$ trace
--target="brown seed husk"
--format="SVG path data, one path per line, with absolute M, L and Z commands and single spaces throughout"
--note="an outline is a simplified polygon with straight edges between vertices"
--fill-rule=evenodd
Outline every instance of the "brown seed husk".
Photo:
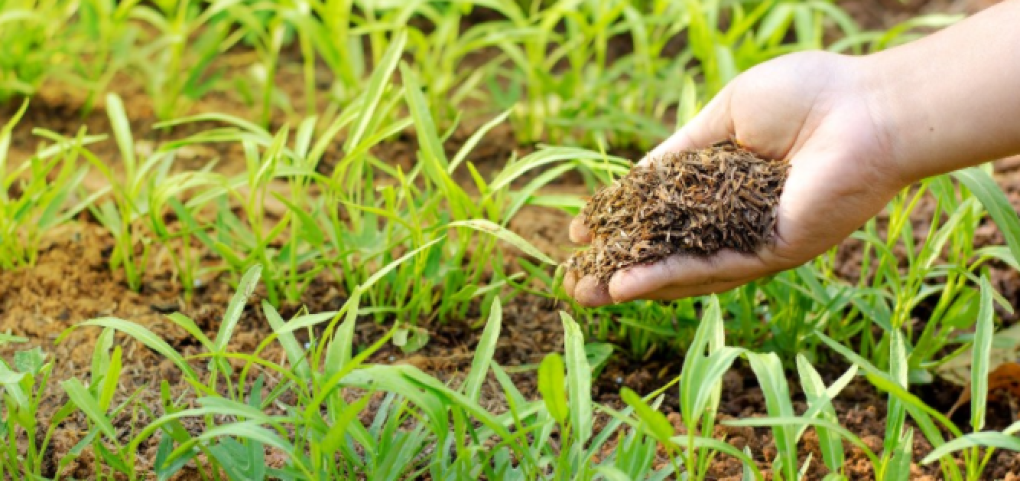
M 591 275 L 605 285 L 615 272 L 632 266 L 652 263 L 677 254 L 698 257 L 710 256 L 726 248 L 744 253 L 755 252 L 764 244 L 773 240 L 776 229 L 779 201 L 789 170 L 789 162 L 762 158 L 730 141 L 724 141 L 705 149 L 673 153 L 652 160 L 648 166 L 638 166 L 617 181 L 596 193 L 582 211 L 583 220 L 592 233 L 591 248 L 575 253 L 567 263 L 567 268 L 577 271 L 580 277 Z

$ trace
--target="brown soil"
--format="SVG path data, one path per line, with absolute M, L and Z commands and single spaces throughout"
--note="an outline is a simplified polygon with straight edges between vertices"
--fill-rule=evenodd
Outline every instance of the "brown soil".
M 153 262 L 140 293 L 129 291 L 120 272 L 111 272 L 107 266 L 113 240 L 85 215 L 80 221 L 52 230 L 44 239 L 38 264 L 30 269 L 0 272 L 0 331 L 29 338 L 28 344 L 0 346 L 0 357 L 10 362 L 15 351 L 40 346 L 55 365 L 54 375 L 38 415 L 43 427 L 67 399 L 58 382 L 69 377 L 87 378 L 99 328 L 79 328 L 55 345 L 56 338 L 69 327 L 97 316 L 115 316 L 146 326 L 184 355 L 200 353 L 200 345 L 163 316 L 177 310 L 192 318 L 200 328 L 213 336 L 233 291 L 225 279 L 212 279 L 199 288 L 191 302 L 185 302 L 168 263 Z M 505 301 L 504 326 L 495 358 L 500 365 L 522 367 L 512 376 L 526 396 L 537 396 L 534 371 L 526 368 L 539 362 L 546 353 L 563 348 L 558 311 L 569 307 L 537 295 L 519 294 Z M 479 333 L 480 309 L 473 309 L 465 319 L 447 323 L 425 322 L 432 339 L 423 350 L 409 355 L 390 345 L 374 355 L 372 362 L 412 364 L 442 379 L 456 381 L 469 367 Z M 39 126 L 71 136 L 84 124 L 93 133 L 110 131 L 102 109 L 80 117 L 81 98 L 54 85 L 43 90 L 14 134 L 12 157 L 28 157 L 37 142 L 30 130 Z M 617 354 L 594 383 L 595 400 L 620 408 L 619 391 L 624 385 L 644 394 L 676 377 L 683 359 L 676 354 L 661 354 L 640 361 Z M 157 381 L 166 380 L 176 393 L 189 390 L 174 365 L 135 341 L 116 337 L 124 350 L 124 368 L 118 400 L 142 388 L 141 401 L 160 413 Z M 864 439 L 874 449 L 879 449 L 885 433 L 885 398 L 864 380 L 856 380 L 834 403 L 842 425 Z M 511 228 L 562 261 L 571 253 L 565 230 L 570 216 L 552 209 L 527 208 L 511 222 Z M 765 416 L 764 397 L 749 368 L 740 365 L 726 376 L 720 420 Z M 124 98 L 138 138 L 156 145 L 170 134 L 153 129 L 152 109 L 140 88 L 126 79 L 113 83 Z M 260 286 L 248 304 L 229 349 L 242 352 L 253 352 L 270 331 L 259 306 L 265 294 Z M 475 149 L 474 160 L 484 176 L 496 171 L 512 151 L 522 156 L 534 147 L 515 146 L 511 130 L 501 127 Z M 769 467 L 775 450 L 768 430 L 719 427 L 717 433 L 739 448 L 749 445 L 762 469 Z M 281 307 L 285 319 L 304 305 L 312 312 L 338 309 L 347 300 L 340 287 L 321 280 L 310 287 L 300 303 Z M 214 157 L 222 159 L 217 169 L 232 174 L 243 170 L 243 161 L 235 147 L 221 147 L 189 150 L 176 167 L 193 170 Z M 61 423 L 44 474 L 52 477 L 56 461 L 80 440 L 87 421 L 80 414 Z M 914 392 L 935 408 L 947 412 L 959 396 L 960 388 L 938 381 L 931 385 L 917 387 Z M 380 145 L 378 155 L 397 165 L 411 166 L 417 146 L 412 135 Z M 1016 208 L 1020 209 L 1020 162 L 1008 159 L 999 162 L 999 179 Z M 997 286 L 1015 307 L 1020 305 L 1020 277 L 1003 265 L 993 270 Z M 1020 455 L 1000 451 L 991 462 L 985 479 L 1002 479 L 1020 470 Z M 239 102 L 224 92 L 195 105 L 194 111 L 219 111 L 248 116 Z M 850 479 L 873 479 L 867 458 L 847 444 Z M 388 327 L 365 319 L 357 327 L 356 345 L 366 345 L 381 337 Z M 815 461 L 809 479 L 822 478 L 817 438 L 809 430 L 801 444 L 802 461 L 810 453 Z M 711 468 L 713 479 L 740 479 L 740 463 L 723 457 Z M 988 428 L 1003 428 L 1013 421 L 1008 402 L 992 404 Z M 94 460 L 89 450 L 64 473 L 83 478 L 91 477 Z M 873 9 L 896 1 L 845 0 L 859 18 L 868 18 Z M 839 271 L 848 278 L 856 277 L 853 243 L 848 240 Z M 563 192 L 586 193 L 580 177 L 561 178 L 552 188 Z M 947 11 L 971 11 L 989 5 L 989 0 L 955 1 Z M 663 407 L 678 430 L 684 429 L 676 409 L 675 391 L 670 393 Z M 1002 243 L 1001 235 L 991 223 L 980 232 L 978 243 Z M 114 162 L 118 157 L 115 144 L 110 140 L 95 147 L 97 154 Z M 488 384 L 483 396 L 494 410 L 502 408 L 497 386 Z M 151 464 L 157 445 L 153 442 L 140 448 L 140 470 Z M 148 418 L 125 415 L 116 420 L 118 430 L 143 424 Z M 912 479 L 941 479 L 935 468 L 916 466 Z M 920 435 L 915 436 L 915 460 L 932 448 Z M 832 366 L 822 374 L 829 383 L 842 373 L 842 366 Z M 447 146 L 453 152 L 469 130 L 464 127 Z M 792 386 L 799 413 L 806 407 L 798 386 Z M 174 138 L 207 126 L 197 125 L 173 131 Z M 0 108 L 0 123 L 7 121 L 14 107 Z M 261 354 L 269 359 L 282 354 L 273 346 Z M 198 479 L 195 470 L 189 467 L 179 479 Z M 914 9 L 934 8 L 947 2 L 925 2 Z M 101 186 L 106 179 L 91 176 L 86 183 Z M 958 413 L 953 421 L 966 425 L 966 413 Z M 280 85 L 302 86 L 297 77 Z M 634 158 L 633 152 L 619 153 Z

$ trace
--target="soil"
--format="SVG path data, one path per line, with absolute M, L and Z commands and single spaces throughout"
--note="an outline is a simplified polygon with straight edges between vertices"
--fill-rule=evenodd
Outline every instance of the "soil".
M 225 279 L 208 279 L 187 303 L 168 263 L 156 256 L 139 293 L 128 289 L 122 274 L 107 267 L 113 241 L 107 232 L 86 214 L 76 221 L 52 230 L 44 237 L 38 263 L 32 268 L 0 272 L 0 331 L 28 338 L 28 343 L 0 345 L 0 356 L 9 363 L 16 351 L 39 346 L 56 367 L 38 414 L 41 426 L 48 426 L 50 417 L 67 399 L 58 381 L 72 377 L 88 380 L 99 328 L 77 328 L 57 344 L 56 339 L 69 328 L 91 318 L 111 316 L 134 321 L 153 331 L 185 356 L 202 351 L 198 343 L 164 316 L 179 310 L 212 336 L 234 291 Z M 533 366 L 547 353 L 563 349 L 559 311 L 571 309 L 565 304 L 539 295 L 520 293 L 504 301 L 504 327 L 494 359 L 503 366 L 516 367 L 512 377 L 526 397 L 537 396 Z M 456 382 L 469 367 L 478 336 L 481 310 L 475 307 L 465 319 L 446 322 L 422 321 L 432 340 L 421 350 L 408 355 L 390 344 L 372 356 L 372 363 L 409 363 L 445 381 Z M 84 124 L 91 133 L 110 131 L 102 106 L 86 116 L 78 114 L 84 99 L 58 85 L 44 87 L 13 134 L 12 159 L 28 157 L 37 142 L 30 130 L 38 126 L 71 136 Z M 615 355 L 592 385 L 596 402 L 620 408 L 619 391 L 623 385 L 643 394 L 664 385 L 679 373 L 682 356 L 663 352 L 644 360 Z M 123 399 L 141 388 L 140 401 L 160 413 L 158 382 L 165 381 L 176 394 L 190 390 L 172 363 L 138 343 L 118 335 L 116 343 L 122 347 L 124 368 L 117 399 Z M 879 450 L 885 434 L 885 398 L 863 379 L 856 380 L 833 402 L 842 425 Z M 572 252 L 565 229 L 571 217 L 553 208 L 527 207 L 509 227 L 561 261 Z M 895 0 L 847 0 L 842 3 L 869 27 L 880 28 L 918 11 L 971 12 L 994 3 L 987 0 L 914 2 L 900 10 Z M 764 398 L 749 367 L 740 364 L 725 377 L 720 420 L 765 416 Z M 141 88 L 126 77 L 112 83 L 124 98 L 137 139 L 154 146 L 172 135 L 153 128 L 153 111 Z M 483 176 L 499 170 L 512 151 L 524 155 L 536 147 L 516 145 L 510 128 L 498 128 L 475 149 L 473 159 Z M 252 353 L 271 331 L 259 306 L 266 293 L 260 286 L 247 304 L 229 349 Z M 720 427 L 714 433 L 739 448 L 749 446 L 761 468 L 768 469 L 776 450 L 768 430 Z M 285 319 L 303 307 L 313 312 L 338 309 L 348 298 L 339 286 L 322 279 L 313 283 L 300 301 L 280 308 Z M 245 168 L 239 151 L 232 146 L 195 148 L 185 152 L 174 168 L 191 169 L 203 166 L 211 158 L 221 158 L 217 171 L 239 173 Z M 54 476 L 58 460 L 80 440 L 87 421 L 79 414 L 59 424 L 43 475 Z M 958 399 L 961 388 L 937 379 L 933 384 L 917 386 L 913 392 L 936 409 L 946 413 Z M 417 139 L 408 134 L 379 147 L 377 155 L 397 165 L 408 166 L 414 161 Z M 1016 209 L 1020 209 L 1020 159 L 997 161 L 997 178 Z M 193 106 L 193 111 L 218 111 L 249 117 L 244 104 L 227 93 L 217 93 Z M 1020 306 L 1020 275 L 1006 266 L 994 265 L 995 284 L 1015 308 Z M 1020 470 L 1020 455 L 1003 451 L 993 457 L 984 479 L 1009 479 Z M 867 459 L 861 451 L 847 444 L 847 469 L 851 479 L 873 479 Z M 987 428 L 1002 429 L 1014 420 L 1012 405 L 1006 400 L 991 404 Z M 856 244 L 848 240 L 841 251 L 839 273 L 850 280 L 859 275 Z M 357 327 L 356 346 L 365 346 L 382 336 L 388 327 L 364 318 Z M 737 461 L 721 457 L 710 470 L 711 479 L 740 479 L 741 467 Z M 94 475 L 94 457 L 89 449 L 63 473 L 83 479 Z M 567 175 L 550 187 L 559 192 L 588 193 L 580 177 Z M 801 456 L 821 460 L 817 437 L 809 430 L 800 444 Z M 677 412 L 675 392 L 670 390 L 662 407 L 678 431 L 685 429 Z M 985 245 L 1004 241 L 993 224 L 986 225 L 975 240 Z M 497 385 L 488 383 L 482 397 L 494 410 L 503 407 Z M 914 465 L 911 479 L 942 479 L 936 468 Z M 151 464 L 157 450 L 154 442 L 139 448 L 140 470 Z M 303 82 L 285 64 L 280 85 L 299 90 Z M 99 157 L 117 160 L 116 144 L 109 140 L 94 147 Z M 117 430 L 145 424 L 143 413 L 137 420 L 126 414 L 115 421 Z M 845 366 L 824 364 L 823 378 L 829 383 L 844 372 Z M 919 459 L 932 448 L 920 435 L 915 436 L 914 459 Z M 793 376 L 791 382 L 798 412 L 805 411 L 804 397 Z M 470 130 L 462 127 L 446 147 L 455 152 Z M 174 138 L 209 126 L 195 124 L 172 132 Z M 825 471 L 814 461 L 807 479 L 821 479 Z M 924 226 L 934 209 L 920 208 L 916 221 Z M 177 479 L 199 479 L 194 467 L 187 467 Z M 107 180 L 91 173 L 85 184 L 100 187 Z M 11 105 L 0 108 L 0 122 L 5 122 L 15 110 Z M 272 345 L 261 356 L 272 359 L 283 354 Z M 960 425 L 966 425 L 966 408 L 952 418 Z M 637 159 L 637 152 L 614 152 Z

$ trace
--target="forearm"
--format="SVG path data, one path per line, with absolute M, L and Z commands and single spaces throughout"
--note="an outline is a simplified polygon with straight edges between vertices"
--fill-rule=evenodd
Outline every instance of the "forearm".
M 943 30 L 914 42 L 860 59 L 869 90 L 876 94 L 870 99 L 876 122 L 883 126 L 896 169 L 907 183 L 1007 156 L 1020 153 L 1020 0 L 1007 0 Z

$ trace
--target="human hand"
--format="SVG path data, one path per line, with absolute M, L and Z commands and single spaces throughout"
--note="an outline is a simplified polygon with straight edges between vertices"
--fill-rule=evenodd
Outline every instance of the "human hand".
M 671 151 L 705 148 L 718 141 L 735 138 L 743 147 L 765 157 L 788 159 L 792 166 L 779 205 L 776 241 L 749 255 L 726 250 L 708 259 L 675 256 L 654 264 L 634 267 L 616 273 L 606 286 L 598 284 L 594 277 L 577 278 L 569 272 L 564 285 L 567 293 L 583 305 L 592 307 L 640 299 L 670 300 L 722 292 L 775 273 L 802 265 L 842 241 L 877 213 L 908 183 L 895 167 L 892 132 L 883 131 L 881 100 L 862 71 L 867 67 L 856 58 L 821 52 L 806 52 L 784 56 L 756 66 L 731 81 L 693 120 L 655 149 L 643 161 Z M 590 233 L 578 216 L 570 225 L 570 236 L 573 242 L 589 243 Z

